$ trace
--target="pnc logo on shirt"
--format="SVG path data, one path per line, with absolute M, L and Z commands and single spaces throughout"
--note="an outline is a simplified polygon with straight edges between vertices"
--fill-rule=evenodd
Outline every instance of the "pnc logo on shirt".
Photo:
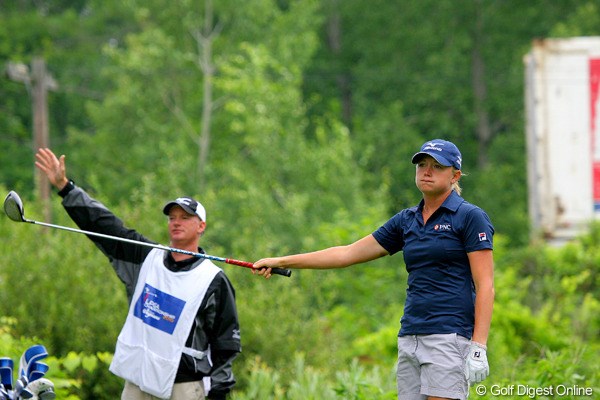
M 452 229 L 451 224 L 437 224 L 434 226 L 434 230 L 437 231 L 451 231 Z

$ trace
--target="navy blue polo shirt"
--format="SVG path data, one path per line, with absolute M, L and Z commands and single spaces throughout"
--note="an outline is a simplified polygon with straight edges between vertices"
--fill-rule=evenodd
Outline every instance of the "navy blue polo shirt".
M 399 335 L 434 334 L 456 333 L 470 339 L 473 331 L 475 291 L 467 253 L 485 249 L 492 249 L 494 228 L 487 214 L 480 208 L 467 202 L 453 190 L 442 205 L 429 219 L 424 226 L 422 215 L 423 201 L 417 206 L 405 209 L 394 216 L 373 233 L 374 238 L 391 255 L 402 250 L 408 274 L 407 296 Z

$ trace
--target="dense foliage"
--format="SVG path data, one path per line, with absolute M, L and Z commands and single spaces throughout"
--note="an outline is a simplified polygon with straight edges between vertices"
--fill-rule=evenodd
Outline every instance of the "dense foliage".
M 573 386 L 592 388 L 599 397 L 600 307 L 600 228 L 559 249 L 528 241 L 523 106 L 523 57 L 535 37 L 600 35 L 600 7 L 591 0 L 482 1 L 478 0 L 363 1 L 355 0 L 177 0 L 93 0 L 29 1 L 0 1 L 0 65 L 43 57 L 59 89 L 48 92 L 50 145 L 56 152 L 67 155 L 68 175 L 116 212 L 125 223 L 157 241 L 168 242 L 161 205 L 176 194 L 196 195 L 208 209 L 209 226 L 202 243 L 209 253 L 248 260 L 348 243 L 372 232 L 398 210 L 419 201 L 410 157 L 424 140 L 440 136 L 455 141 L 463 152 L 467 176 L 462 180 L 465 198 L 487 210 L 496 228 L 496 304 L 489 346 L 492 374 L 485 384 L 486 394 L 471 392 L 474 398 L 495 398 L 491 388 Z M 295 271 L 292 278 L 259 279 L 242 268 L 224 266 L 236 289 L 242 327 L 243 352 L 234 367 L 239 383 L 232 399 L 395 399 L 394 369 L 398 323 L 402 312 L 406 276 L 400 255 L 339 271 Z M 1 249 L 5 259 L 0 268 L 0 354 L 17 358 L 28 345 L 41 341 L 51 352 L 49 376 L 57 382 L 60 399 L 117 399 L 122 384 L 106 370 L 127 308 L 123 287 L 105 259 L 84 236 L 12 222 L 0 215 Z M 34 184 L 31 95 L 33 81 L 28 84 L 0 76 L 0 193 L 18 190 L 29 218 L 43 219 L 49 206 L 54 223 L 71 226 L 56 197 L 44 202 Z

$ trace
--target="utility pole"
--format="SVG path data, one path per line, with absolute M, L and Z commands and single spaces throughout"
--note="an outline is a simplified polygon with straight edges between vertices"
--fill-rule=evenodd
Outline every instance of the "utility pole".
M 32 61 L 31 74 L 27 65 L 20 63 L 8 63 L 7 73 L 10 79 L 24 83 L 32 99 L 33 129 L 33 138 L 34 150 L 44 147 L 49 147 L 49 136 L 48 107 L 47 94 L 48 90 L 54 90 L 58 89 L 58 85 L 51 75 L 47 72 L 45 60 L 40 57 L 35 57 Z M 50 222 L 52 218 L 50 203 L 50 184 L 46 176 L 35 168 L 35 185 L 39 192 L 39 197 L 42 202 L 45 221 Z

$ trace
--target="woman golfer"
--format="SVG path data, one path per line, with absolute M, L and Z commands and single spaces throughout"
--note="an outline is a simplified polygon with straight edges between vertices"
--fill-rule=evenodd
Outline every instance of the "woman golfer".
M 461 153 L 453 143 L 438 138 L 425 143 L 411 159 L 416 166 L 416 185 L 423 197 L 418 205 L 401 211 L 374 232 L 349 245 L 333 247 L 313 252 L 259 260 L 255 264 L 255 272 L 269 279 L 271 267 L 310 269 L 343 268 L 402 251 L 408 275 L 407 296 L 398 337 L 397 387 L 399 400 L 467 399 L 470 384 L 481 382 L 489 373 L 486 351 L 486 346 L 492 315 L 494 297 L 492 241 L 494 230 L 488 215 L 481 209 L 460 197 Z

